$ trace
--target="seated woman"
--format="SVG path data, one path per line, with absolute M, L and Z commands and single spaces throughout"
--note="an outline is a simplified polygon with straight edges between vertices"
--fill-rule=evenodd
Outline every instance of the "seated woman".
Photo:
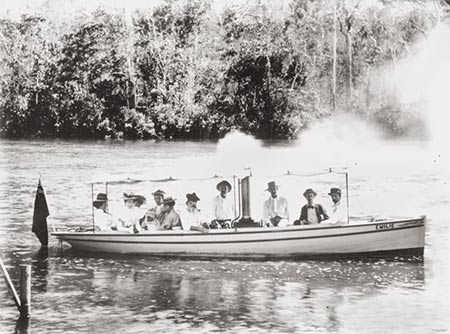
M 94 226 L 97 231 L 110 231 L 118 229 L 114 222 L 113 218 L 110 214 L 106 212 L 106 208 L 108 199 L 106 194 L 100 192 L 97 196 L 96 200 L 93 201 L 94 211 Z
M 155 218 L 157 230 L 164 230 L 181 229 L 181 224 L 179 215 L 174 211 L 175 199 L 168 197 L 163 200 L 163 207 L 162 212 L 159 216 Z
M 209 233 L 208 225 L 202 217 L 200 211 L 197 207 L 197 203 L 200 199 L 198 197 L 195 193 L 189 194 L 189 193 L 185 195 L 187 199 L 186 204 L 186 208 L 182 211 L 181 216 L 181 223 L 183 230 L 190 230 L 199 231 L 203 233 Z
M 142 230 L 147 230 L 149 227 L 146 221 L 147 215 L 147 209 L 143 207 L 146 202 L 146 198 L 144 196 L 140 195 L 135 195 L 134 206 L 135 206 L 136 214 L 139 218 L 138 220 L 140 226 Z
M 125 207 L 119 212 L 117 217 L 119 224 L 117 224 L 117 230 L 122 232 L 135 233 L 139 233 L 142 229 L 139 223 L 139 220 L 141 215 L 141 211 L 136 208 L 135 204 L 136 196 L 132 193 L 128 194 L 123 192 L 123 196 Z

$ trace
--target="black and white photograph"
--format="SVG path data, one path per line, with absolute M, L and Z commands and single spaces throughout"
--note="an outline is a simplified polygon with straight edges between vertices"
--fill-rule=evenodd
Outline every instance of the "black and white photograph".
M 179 333 L 450 334 L 450 182 L 450 0 L 2 0 L 0 8 L 0 334 Z

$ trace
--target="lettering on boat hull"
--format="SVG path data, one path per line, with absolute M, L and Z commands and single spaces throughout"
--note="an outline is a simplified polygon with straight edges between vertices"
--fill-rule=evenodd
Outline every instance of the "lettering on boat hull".
M 383 223 L 379 224 L 376 224 L 376 230 L 381 230 L 392 229 L 394 228 L 394 224 L 392 223 Z
M 423 225 L 424 223 L 424 221 L 422 220 L 411 220 L 413 221 L 409 221 L 395 224 L 398 226 L 396 227 L 399 227 L 414 226 Z

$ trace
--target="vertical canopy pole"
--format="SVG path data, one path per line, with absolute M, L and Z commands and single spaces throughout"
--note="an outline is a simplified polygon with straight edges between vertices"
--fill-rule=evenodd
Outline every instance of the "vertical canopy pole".
M 106 206 L 106 211 L 108 214 L 109 210 L 108 195 L 108 182 L 106 182 L 105 185 L 105 192 L 107 197 Z
M 241 179 L 237 178 L 238 182 L 238 202 L 239 208 L 238 213 L 238 217 L 242 218 L 242 214 L 241 199 Z M 235 222 L 235 231 L 237 231 L 237 222 Z M 237 219 L 236 217 L 235 219 Z
M 236 177 L 237 176 L 233 175 L 233 197 L 234 203 L 233 207 L 234 211 L 234 215 L 235 219 L 237 217 L 236 208 Z
M 95 233 L 95 229 L 94 214 L 94 208 L 93 204 L 94 198 L 94 185 L 95 184 L 91 183 L 91 199 L 92 215 L 92 221 L 93 229 L 93 233 Z
M 348 172 L 345 172 L 346 189 L 346 197 L 347 213 L 347 221 L 348 225 L 350 223 L 349 218 L 349 187 L 348 176 Z
M 236 197 L 236 177 L 237 176 L 233 175 L 233 183 L 234 199 L 234 217 L 235 217 L 233 221 L 234 221 L 234 224 L 235 232 L 237 232 L 236 217 L 237 217 L 236 212 L 236 202 L 237 204 Z

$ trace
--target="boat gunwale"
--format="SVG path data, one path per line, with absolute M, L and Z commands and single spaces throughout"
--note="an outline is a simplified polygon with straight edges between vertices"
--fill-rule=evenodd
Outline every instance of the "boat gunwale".
M 287 228 L 278 228 L 274 227 L 270 229 L 265 228 L 261 228 L 261 231 L 254 230 L 248 231 L 246 227 L 238 230 L 230 229 L 226 231 L 216 230 L 212 233 L 200 233 L 193 231 L 183 231 L 183 233 L 171 231 L 129 234 L 131 233 L 112 233 L 72 232 L 51 232 L 55 237 L 67 240 L 71 237 L 83 237 L 83 239 L 76 239 L 87 241 L 104 241 L 97 238 L 91 240 L 84 238 L 84 236 L 95 237 L 133 237 L 180 237 L 201 236 L 205 237 L 212 236 L 243 235 L 267 233 L 289 233 L 305 231 L 327 230 L 347 228 L 368 227 L 383 224 L 393 224 L 411 222 L 415 222 L 416 224 L 385 229 L 381 229 L 364 231 L 358 231 L 351 233 L 330 234 L 299 237 L 289 237 L 273 239 L 256 239 L 230 240 L 230 242 L 243 242 L 253 240 L 249 242 L 260 241 L 274 241 L 283 240 L 304 239 L 330 237 L 354 235 L 359 234 L 394 231 L 412 228 L 425 227 L 425 217 L 395 221 L 372 222 L 359 224 L 339 225 L 330 225 L 319 227 L 312 227 L 303 225 L 299 226 L 290 226 Z M 219 242 L 223 243 L 227 241 L 206 241 L 212 243 Z M 122 241 L 115 239 L 114 243 Z M 185 243 L 182 241 L 176 241 L 180 243 Z M 206 242 L 204 241 L 194 241 L 197 242 Z M 192 240 L 187 243 L 192 243 Z
M 397 228 L 361 231 L 351 233 L 333 234 L 306 236 L 301 236 L 264 239 L 244 239 L 222 240 L 200 240 L 188 241 L 184 240 L 166 241 L 158 240 L 160 241 L 150 240 L 145 241 L 133 240 L 124 240 L 110 239 L 106 240 L 98 238 L 93 239 L 81 238 L 69 238 L 60 238 L 70 243 L 70 241 L 85 242 L 117 243 L 128 244 L 206 244 L 214 244 L 237 243 L 271 242 L 276 242 L 292 240 L 318 239 L 353 236 L 363 234 L 400 231 L 401 230 L 424 227 L 424 225 L 413 225 L 409 226 L 405 226 Z M 81 235 L 92 237 L 94 234 L 77 234 L 73 237 L 77 237 Z M 113 234 L 95 234 L 100 236 L 116 236 Z M 197 236 L 197 234 L 189 234 L 187 235 L 177 235 L 180 236 L 188 236 L 192 235 Z M 126 234 L 120 234 L 119 236 L 126 236 Z M 135 236 L 132 234 L 127 234 L 129 236 Z M 156 236 L 147 234 L 147 236 Z M 208 234 L 200 234 L 204 236 Z M 175 236 L 172 233 L 170 236 Z M 167 234 L 163 236 L 169 236 Z

